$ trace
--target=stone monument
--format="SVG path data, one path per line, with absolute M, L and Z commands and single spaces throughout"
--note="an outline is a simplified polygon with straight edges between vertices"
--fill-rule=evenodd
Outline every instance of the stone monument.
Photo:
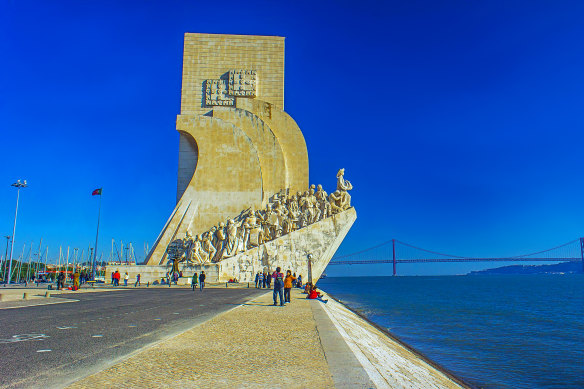
M 309 186 L 308 157 L 305 140 L 296 122 L 284 110 L 284 37 L 186 33 L 184 47 L 181 110 L 175 126 L 180 135 L 176 206 L 159 235 L 143 266 L 132 268 L 125 266 L 108 269 L 140 273 L 143 281 L 160 279 L 168 272 L 180 268 L 185 276 L 205 269 L 208 281 L 252 281 L 258 271 L 272 271 L 278 266 L 303 275 L 304 280 L 319 278 L 356 218 L 356 213 L 350 204 L 351 183 L 344 179 L 344 169 L 338 170 L 336 190 L 328 196 L 322 186 Z

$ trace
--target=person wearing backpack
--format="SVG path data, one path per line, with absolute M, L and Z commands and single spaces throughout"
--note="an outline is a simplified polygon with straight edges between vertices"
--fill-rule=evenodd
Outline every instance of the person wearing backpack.
M 204 271 L 202 271 L 199 277 L 200 289 L 200 291 L 202 291 L 205 285 L 205 280 L 206 276 Z
M 280 267 L 277 267 L 275 272 L 271 276 L 274 280 L 274 287 L 273 294 L 274 306 L 278 305 L 277 304 L 277 296 L 279 295 L 280 302 L 280 306 L 284 306 L 283 292 L 284 284 L 284 277 L 283 273 L 280 272 Z
M 193 275 L 191 283 L 191 285 L 193 292 L 195 291 L 198 283 L 198 274 L 196 271 Z

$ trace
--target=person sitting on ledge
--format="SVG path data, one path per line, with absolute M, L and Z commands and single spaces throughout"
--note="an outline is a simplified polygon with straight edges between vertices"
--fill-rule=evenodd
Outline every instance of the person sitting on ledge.
M 313 286 L 310 291 L 309 296 L 308 294 L 307 299 L 316 299 L 324 303 L 327 303 L 328 301 L 329 300 L 324 300 L 321 295 L 318 291 L 316 286 Z

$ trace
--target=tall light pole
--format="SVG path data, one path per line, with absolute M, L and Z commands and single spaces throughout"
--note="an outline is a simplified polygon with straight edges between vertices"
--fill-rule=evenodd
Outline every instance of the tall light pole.
M 15 231 L 18 211 L 19 197 L 19 192 L 21 188 L 27 187 L 27 183 L 25 179 L 22 183 L 21 180 L 17 180 L 17 182 L 10 185 L 17 188 L 17 195 L 15 215 L 13 228 L 13 232 L 11 242 L 10 258 L 8 274 L 8 282 L 6 283 L 10 284 L 11 280 L 11 274 L 12 262 L 13 250 L 15 235 Z

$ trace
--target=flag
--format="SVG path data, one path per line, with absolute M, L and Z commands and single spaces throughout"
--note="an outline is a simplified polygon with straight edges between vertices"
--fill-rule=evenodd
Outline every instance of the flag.
M 93 190 L 92 195 L 92 196 L 99 195 L 101 196 L 102 194 L 102 188 L 100 188 Z

